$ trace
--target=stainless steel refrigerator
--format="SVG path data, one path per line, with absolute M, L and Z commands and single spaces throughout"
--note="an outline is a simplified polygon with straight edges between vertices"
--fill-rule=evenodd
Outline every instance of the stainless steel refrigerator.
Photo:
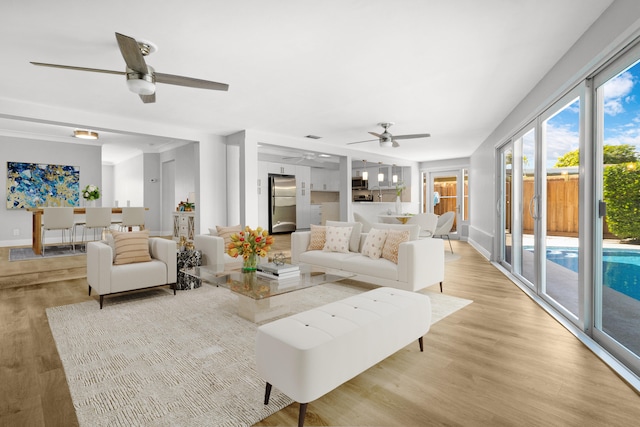
M 295 176 L 289 175 L 281 175 L 269 174 L 269 233 L 276 233 L 292 232 L 296 230 L 296 183 Z

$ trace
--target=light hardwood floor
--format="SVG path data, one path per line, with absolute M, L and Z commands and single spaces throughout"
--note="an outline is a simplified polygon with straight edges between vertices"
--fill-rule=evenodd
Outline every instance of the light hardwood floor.
M 454 251 L 463 257 L 446 265 L 444 293 L 473 300 L 472 304 L 435 324 L 425 338 L 425 353 L 420 353 L 416 345 L 411 345 L 309 405 L 305 425 L 378 426 L 456 425 L 467 426 L 525 425 L 530 426 L 636 426 L 640 416 L 640 396 L 576 339 L 467 244 L 454 241 Z M 19 286 L 21 274 L 31 278 L 35 273 L 47 280 L 47 268 L 75 269 L 83 257 L 57 259 L 54 266 L 38 268 L 35 264 L 49 261 L 8 263 L 8 249 L 0 250 L 0 296 L 0 426 L 73 426 L 77 423 L 63 369 L 47 322 L 45 308 L 84 301 L 97 298 L 87 297 L 86 279 L 60 280 L 66 273 L 49 273 L 54 282 Z M 261 426 L 297 425 L 298 405 L 293 404 L 257 424 Z

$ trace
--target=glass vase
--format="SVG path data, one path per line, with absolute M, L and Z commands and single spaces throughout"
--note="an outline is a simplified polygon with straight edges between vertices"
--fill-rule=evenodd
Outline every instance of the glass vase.
M 244 259 L 243 264 L 242 271 L 245 272 L 252 272 L 257 270 L 257 265 L 258 257 L 256 253 L 250 253 L 246 259 Z

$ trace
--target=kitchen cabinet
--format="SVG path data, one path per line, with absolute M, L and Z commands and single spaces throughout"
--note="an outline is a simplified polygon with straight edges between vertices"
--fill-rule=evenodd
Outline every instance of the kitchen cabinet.
M 275 163 L 269 162 L 265 162 L 267 165 L 267 173 L 271 174 L 292 175 L 296 175 L 296 165 Z
M 259 225 L 265 229 L 268 229 L 269 219 L 268 213 L 269 206 L 268 187 L 269 183 L 268 178 L 268 171 L 267 162 L 258 162 L 258 179 L 257 186 L 258 208 L 258 215 Z
M 296 186 L 296 229 L 309 229 L 310 227 L 310 182 L 311 168 L 307 166 L 295 166 Z
M 311 190 L 316 191 L 339 191 L 340 184 L 339 177 L 340 175 L 337 170 L 328 169 L 320 168 L 311 168 Z
M 321 225 L 322 223 L 321 210 L 321 205 L 319 204 L 315 204 L 310 206 L 310 224 L 317 225 Z

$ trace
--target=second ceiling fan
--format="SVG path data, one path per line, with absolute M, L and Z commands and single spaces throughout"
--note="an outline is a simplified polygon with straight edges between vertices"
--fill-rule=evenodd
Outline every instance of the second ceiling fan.
M 155 103 L 155 83 L 162 83 L 203 89 L 227 91 L 229 86 L 227 84 L 176 75 L 155 72 L 153 68 L 146 64 L 144 57 L 149 54 L 154 52 L 158 49 L 153 43 L 145 41 L 138 41 L 133 38 L 116 32 L 115 36 L 121 53 L 126 64 L 126 71 L 118 71 L 63 65 L 35 62 L 31 62 L 33 65 L 74 70 L 112 74 L 125 75 L 129 89 L 140 96 L 141 100 L 145 103 Z
M 422 134 L 395 135 L 395 136 L 388 132 L 388 128 L 394 124 L 393 122 L 383 122 L 377 124 L 383 128 L 384 132 L 380 134 L 373 132 L 369 132 L 371 135 L 376 136 L 378 141 L 379 141 L 380 147 L 391 147 L 396 148 L 400 146 L 396 140 L 406 139 L 423 138 L 430 137 L 430 134 L 426 133 Z M 347 145 L 358 144 L 366 142 L 376 141 L 376 139 L 368 140 L 348 143 Z

